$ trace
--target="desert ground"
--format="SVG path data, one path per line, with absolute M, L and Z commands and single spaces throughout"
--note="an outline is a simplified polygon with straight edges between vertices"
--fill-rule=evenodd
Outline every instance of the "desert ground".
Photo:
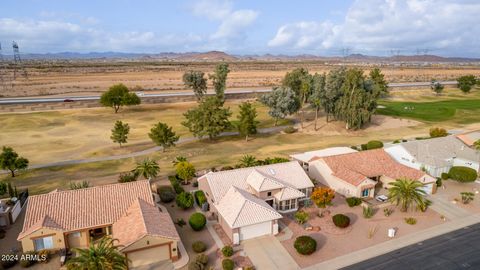
M 2 97 L 23 96 L 64 95 L 79 95 L 98 94 L 104 91 L 113 84 L 121 82 L 130 87 L 140 86 L 146 91 L 156 92 L 167 91 L 185 91 L 182 79 L 183 72 L 190 70 L 201 70 L 207 75 L 213 72 L 216 63 L 202 62 L 192 62 L 132 61 L 126 62 L 110 60 L 74 61 L 36 62 L 26 65 L 28 80 L 21 76 L 15 81 L 6 80 L 13 77 L 12 70 L 7 70 L 8 74 L 4 76 L 6 83 L 0 93 Z M 256 61 L 245 61 L 243 62 L 231 62 L 227 88 L 231 89 L 246 88 L 268 88 L 278 85 L 285 73 L 297 67 L 305 67 L 311 72 L 323 73 L 342 65 L 359 67 L 368 71 L 374 64 L 348 63 L 328 63 L 321 61 L 264 62 Z M 397 66 L 378 63 L 389 82 L 422 82 L 429 81 L 433 78 L 440 80 L 455 80 L 458 76 L 470 74 L 480 76 L 480 68 L 476 66 L 465 66 L 445 64 L 438 64 L 427 66 L 408 64 Z

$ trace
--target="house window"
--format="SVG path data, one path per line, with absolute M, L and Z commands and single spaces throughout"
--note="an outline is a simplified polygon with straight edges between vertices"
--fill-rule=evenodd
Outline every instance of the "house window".
M 70 235 L 75 238 L 80 238 L 81 237 L 81 233 L 79 232 L 75 232 Z
M 362 192 L 362 197 L 368 197 L 369 195 L 369 191 L 371 190 L 367 189 L 364 189 Z
M 280 203 L 280 210 L 285 211 L 298 208 L 297 207 L 297 201 L 294 199 L 290 200 L 288 200 L 282 201 Z
M 53 237 L 52 236 L 48 237 L 45 237 L 32 240 L 34 241 L 34 245 L 35 251 L 39 251 L 45 249 L 53 249 Z
M 269 198 L 272 194 L 272 192 L 268 192 L 267 195 Z

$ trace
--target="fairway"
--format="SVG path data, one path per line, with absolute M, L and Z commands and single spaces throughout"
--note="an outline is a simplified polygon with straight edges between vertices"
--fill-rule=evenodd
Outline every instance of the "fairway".
M 378 114 L 397 117 L 406 118 L 422 121 L 431 122 L 442 122 L 451 121 L 454 123 L 463 123 L 465 124 L 479 122 L 480 120 L 480 99 L 465 99 L 461 100 L 451 100 L 431 102 L 405 102 L 383 101 L 379 104 L 386 107 L 377 110 Z

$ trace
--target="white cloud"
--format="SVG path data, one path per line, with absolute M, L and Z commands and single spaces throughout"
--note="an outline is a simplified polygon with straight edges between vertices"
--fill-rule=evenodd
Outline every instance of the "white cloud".
M 268 46 L 272 47 L 316 50 L 320 51 L 338 49 L 348 47 L 357 52 L 370 53 L 386 52 L 393 49 L 411 53 L 418 49 L 430 49 L 433 53 L 461 55 L 475 52 L 480 47 L 480 30 L 478 26 L 478 14 L 480 14 L 480 2 L 475 0 L 405 0 L 356 0 L 348 10 L 343 22 L 335 24 L 328 22 L 301 22 L 290 23 L 280 26 L 275 36 L 268 42 Z

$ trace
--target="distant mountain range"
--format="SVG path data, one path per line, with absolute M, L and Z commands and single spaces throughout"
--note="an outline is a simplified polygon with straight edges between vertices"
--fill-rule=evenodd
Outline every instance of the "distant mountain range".
M 371 56 L 360 54 L 352 54 L 346 57 L 332 56 L 320 56 L 307 54 L 297 55 L 274 55 L 270 54 L 258 55 L 232 55 L 219 51 L 211 51 L 207 52 L 197 52 L 175 53 L 171 52 L 151 54 L 152 53 L 133 53 L 111 52 L 96 52 L 84 53 L 66 52 L 38 54 L 22 54 L 22 59 L 37 60 L 62 60 L 115 59 L 146 60 L 189 61 L 284 61 L 304 61 L 309 60 L 316 61 L 345 61 L 343 60 L 358 62 L 479 62 L 480 58 L 445 57 L 433 55 L 399 55 L 386 57 L 382 56 Z M 12 55 L 3 55 L 8 59 Z

